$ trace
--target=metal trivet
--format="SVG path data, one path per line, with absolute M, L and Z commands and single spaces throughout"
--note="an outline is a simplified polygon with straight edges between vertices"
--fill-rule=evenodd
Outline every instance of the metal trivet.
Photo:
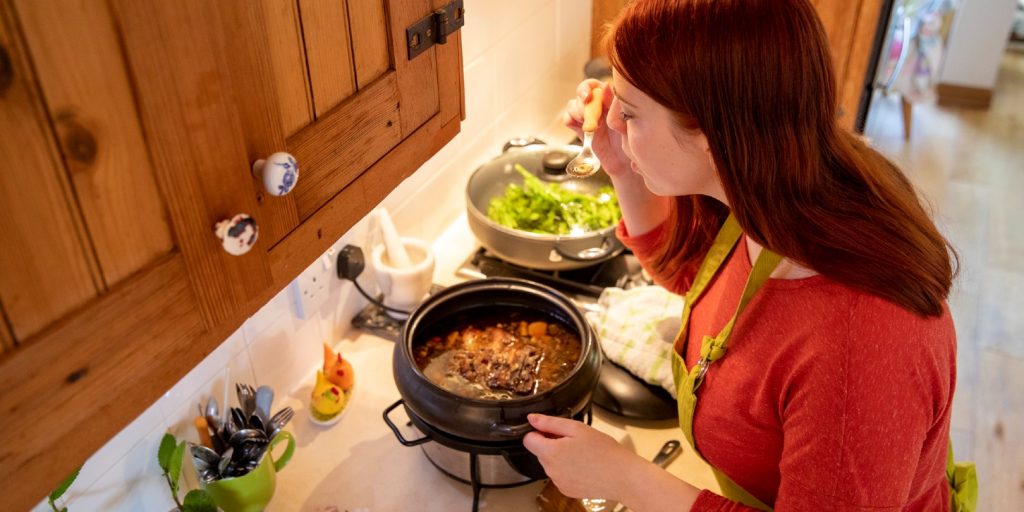
M 403 407 L 410 419 L 405 423 L 406 427 L 413 427 L 423 434 L 419 439 L 406 440 L 389 417 L 389 413 L 400 406 L 404 406 L 404 399 L 400 399 L 386 409 L 383 416 L 385 422 L 394 433 L 401 445 L 411 447 L 431 442 L 435 442 L 453 449 L 467 453 L 470 457 L 470 481 L 441 468 L 424 450 L 424 455 L 431 464 L 446 476 L 454 480 L 471 486 L 473 493 L 472 512 L 478 512 L 481 491 L 485 489 L 500 489 L 517 487 L 535 482 L 543 478 L 534 478 L 530 475 L 522 474 L 528 480 L 506 484 L 485 484 L 480 481 L 479 468 L 479 455 L 505 455 L 510 445 L 521 446 L 521 440 L 493 443 L 473 441 L 454 436 L 432 426 L 411 412 L 407 405 Z M 572 417 L 579 421 L 584 421 L 588 425 L 592 425 L 593 417 L 592 403 L 588 403 L 583 410 Z
M 473 497 L 472 508 L 472 512 L 478 512 L 481 491 L 487 489 L 505 489 L 518 487 L 536 482 L 541 479 L 530 479 L 520 482 L 516 482 L 505 484 L 484 484 L 479 481 L 479 455 L 475 452 L 469 452 L 470 460 L 470 473 L 472 476 L 472 480 L 467 480 L 451 473 L 440 466 L 424 452 L 425 457 L 434 467 L 447 477 L 453 480 L 472 487 Z

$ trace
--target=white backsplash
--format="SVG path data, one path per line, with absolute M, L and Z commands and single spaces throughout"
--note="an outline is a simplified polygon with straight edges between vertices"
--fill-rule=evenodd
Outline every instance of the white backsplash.
M 561 110 L 582 77 L 582 68 L 589 56 L 591 0 L 525 0 L 521 1 L 465 0 L 467 23 L 462 30 L 466 114 L 460 134 L 384 200 L 400 233 L 433 241 L 465 209 L 464 186 L 473 169 L 497 155 L 505 141 L 516 136 L 537 136 L 550 142 L 567 142 L 573 134 L 561 125 Z M 234 382 L 269 385 L 282 394 L 305 385 L 321 361 L 322 342 L 333 343 L 348 330 L 351 316 L 366 304 L 349 283 L 333 280 L 323 304 L 301 321 L 295 314 L 287 286 L 157 401 L 87 460 L 78 478 L 61 501 L 72 511 L 166 511 L 175 507 L 156 461 L 157 448 L 165 431 L 192 442 L 198 441 L 192 424 L 197 404 L 212 396 L 222 403 L 226 382 L 234 403 Z M 369 220 L 365 218 L 333 245 L 335 250 L 349 243 L 361 246 L 367 254 Z M 196 487 L 194 477 L 185 470 L 185 490 Z M 50 510 L 44 499 L 34 510 Z M 372 285 L 372 279 L 359 279 L 365 285 Z

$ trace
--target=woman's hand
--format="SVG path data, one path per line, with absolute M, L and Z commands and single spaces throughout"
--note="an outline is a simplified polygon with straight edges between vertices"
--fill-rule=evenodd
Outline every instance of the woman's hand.
M 578 421 L 531 413 L 528 417 L 530 424 L 537 430 L 526 435 L 523 441 L 524 446 L 539 459 L 549 477 L 564 495 L 575 498 L 601 498 L 623 501 L 631 475 L 641 474 L 646 461 L 622 446 L 613 438 Z
M 577 89 L 577 98 L 570 100 L 566 108 L 564 119 L 567 126 L 572 129 L 582 138 L 582 126 L 584 106 L 592 94 L 592 90 L 599 87 L 604 88 L 602 112 L 592 144 L 592 148 L 600 160 L 604 171 L 610 177 L 617 194 L 619 204 L 628 233 L 632 236 L 640 235 L 653 229 L 667 219 L 670 214 L 672 199 L 654 194 L 648 189 L 642 176 L 631 169 L 631 162 L 623 150 L 621 134 L 609 128 L 607 121 L 608 115 L 621 115 L 618 106 L 609 114 L 615 100 L 613 91 L 610 86 L 594 79 L 587 79 L 580 83 Z
M 593 89 L 598 88 L 605 89 L 602 98 L 602 111 L 594 137 L 592 147 L 595 153 L 599 158 L 606 173 L 613 177 L 631 172 L 630 167 L 630 161 L 622 151 L 621 135 L 607 127 L 606 119 L 614 97 L 614 92 L 609 85 L 594 79 L 586 79 L 577 86 L 577 98 L 572 99 L 567 103 L 564 119 L 566 126 L 575 131 L 578 137 L 583 138 L 582 129 L 584 106 L 591 98 Z

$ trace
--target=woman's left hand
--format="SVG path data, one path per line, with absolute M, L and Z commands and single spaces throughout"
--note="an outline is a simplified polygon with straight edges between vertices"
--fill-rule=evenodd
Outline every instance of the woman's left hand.
M 629 477 L 638 473 L 634 468 L 642 467 L 645 461 L 637 455 L 622 446 L 613 438 L 581 422 L 569 419 L 530 413 L 528 420 L 536 430 L 527 434 L 523 441 L 524 446 L 539 459 L 549 477 L 564 495 L 574 498 L 602 498 L 620 501 L 628 493 Z

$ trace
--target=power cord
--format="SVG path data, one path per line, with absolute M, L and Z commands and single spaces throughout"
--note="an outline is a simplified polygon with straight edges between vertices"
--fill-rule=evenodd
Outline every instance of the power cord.
M 365 260 L 363 251 L 359 247 L 352 245 L 345 245 L 338 254 L 337 261 L 337 274 L 340 279 L 352 281 L 359 293 L 371 303 L 387 311 L 400 314 L 407 315 L 412 312 L 386 306 L 382 302 L 369 294 L 363 289 L 356 278 L 362 273 L 365 268 Z

